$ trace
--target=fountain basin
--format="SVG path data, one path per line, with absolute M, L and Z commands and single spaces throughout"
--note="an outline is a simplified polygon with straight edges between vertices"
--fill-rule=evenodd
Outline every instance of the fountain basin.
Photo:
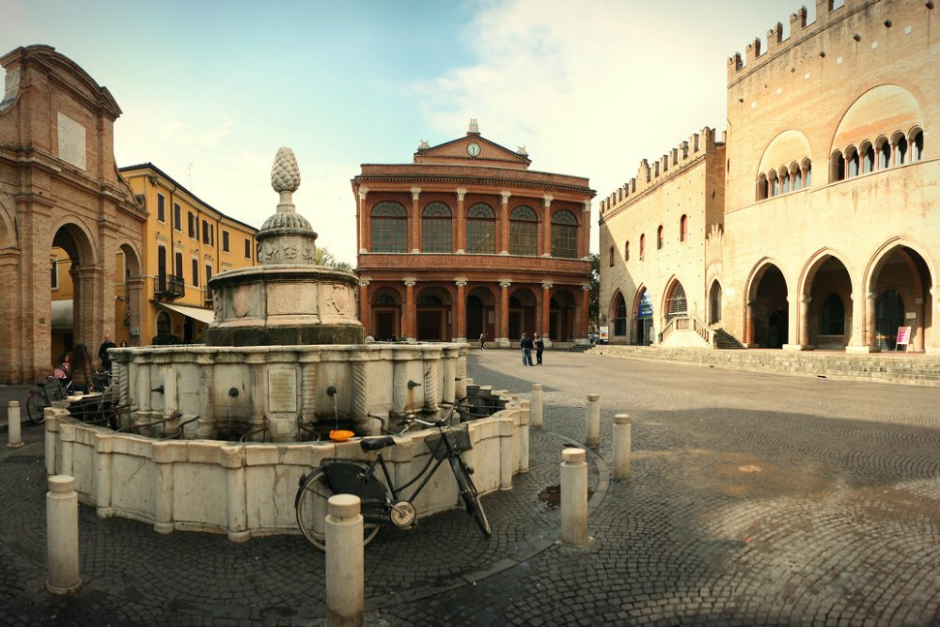
M 293 502 L 300 477 L 329 457 L 369 460 L 376 454 L 363 452 L 357 439 L 342 443 L 242 444 L 209 440 L 162 440 L 119 432 L 75 421 L 64 408 L 46 409 L 46 460 L 48 473 L 73 475 L 80 502 L 97 508 L 98 517 L 123 517 L 151 524 L 158 533 L 170 533 L 176 530 L 225 533 L 230 540 L 241 541 L 257 536 L 298 533 Z M 512 476 L 529 468 L 529 409 L 508 398 L 507 407 L 492 416 L 466 423 L 473 448 L 463 454 L 475 470 L 474 481 L 481 493 L 512 489 Z M 382 451 L 395 481 L 402 484 L 422 468 L 431 453 L 423 440 L 437 431 L 428 430 L 395 438 L 396 445 Z M 448 463 L 441 466 L 414 504 L 420 518 L 463 506 Z

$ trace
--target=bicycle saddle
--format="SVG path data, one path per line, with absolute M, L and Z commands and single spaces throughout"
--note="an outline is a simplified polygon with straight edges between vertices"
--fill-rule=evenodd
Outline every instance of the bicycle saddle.
M 395 444 L 395 439 L 391 436 L 380 436 L 382 437 L 363 438 L 360 443 L 363 451 L 375 451 Z

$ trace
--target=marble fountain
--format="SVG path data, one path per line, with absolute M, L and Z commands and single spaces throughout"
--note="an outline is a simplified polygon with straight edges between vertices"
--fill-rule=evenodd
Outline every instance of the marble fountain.
M 355 274 L 314 264 L 316 233 L 291 200 L 301 181 L 293 151 L 282 147 L 275 158 L 271 181 L 280 198 L 277 209 L 257 233 L 259 266 L 220 273 L 209 282 L 215 309 L 205 345 L 169 346 L 111 349 L 114 380 L 109 393 L 120 408 L 116 429 L 81 422 L 63 406 L 46 409 L 46 472 L 74 476 L 80 502 L 95 507 L 99 517 L 119 516 L 150 523 L 159 534 L 180 530 L 226 533 L 233 542 L 267 534 L 298 533 L 292 505 L 299 477 L 327 457 L 368 458 L 355 437 L 347 442 L 314 439 L 338 427 L 352 430 L 357 436 L 379 434 L 408 414 L 441 415 L 449 403 L 468 394 L 466 343 L 365 343 L 363 328 L 355 314 Z M 511 489 L 513 474 L 529 470 L 529 408 L 512 396 L 488 400 L 494 414 L 467 422 L 473 448 L 465 455 L 476 470 L 474 480 L 481 493 Z M 453 474 L 443 465 L 415 503 L 419 518 L 460 506 Z M 397 481 L 420 470 L 430 453 L 424 441 L 428 431 L 397 437 L 397 445 L 387 451 Z

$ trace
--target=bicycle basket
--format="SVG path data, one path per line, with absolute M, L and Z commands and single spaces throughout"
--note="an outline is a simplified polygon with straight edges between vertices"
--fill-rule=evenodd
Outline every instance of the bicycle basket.
M 436 459 L 445 459 L 448 455 L 448 446 L 441 442 L 442 435 L 447 438 L 447 442 L 451 449 L 456 453 L 464 452 L 471 449 L 472 447 L 468 431 L 466 428 L 453 428 L 445 429 L 442 433 L 433 435 L 426 438 L 425 442 L 434 455 Z

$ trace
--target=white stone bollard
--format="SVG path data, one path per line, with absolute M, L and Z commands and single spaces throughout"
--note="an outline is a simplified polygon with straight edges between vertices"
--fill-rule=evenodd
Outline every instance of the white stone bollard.
M 326 563 L 326 627 L 361 627 L 364 623 L 364 547 L 363 543 L 364 519 L 360 513 L 361 503 L 359 497 L 348 494 L 330 496 L 327 504 L 328 514 L 325 519 Z
M 544 403 L 542 385 L 540 384 L 533 384 L 531 403 L 531 412 L 530 423 L 532 427 L 539 428 L 543 428 L 543 419 Z
M 617 414 L 614 418 L 613 435 L 614 479 L 629 479 L 631 475 L 631 446 L 632 428 L 631 419 L 628 414 Z
M 55 475 L 48 478 L 48 490 L 46 498 L 47 556 L 47 573 L 46 589 L 53 594 L 68 594 L 80 589 L 78 533 L 78 499 L 74 487 L 74 477 L 67 475 Z
M 530 437 L 531 405 L 531 401 L 520 401 L 521 408 L 519 450 L 519 469 L 520 473 L 528 473 L 530 469 Z
M 8 442 L 7 446 L 10 448 L 18 448 L 23 446 L 21 435 L 20 406 L 18 401 L 10 401 L 8 407 Z
M 587 394 L 586 424 L 586 437 L 585 441 L 587 446 L 598 446 L 600 439 L 600 404 L 599 400 L 600 396 L 597 394 Z
M 586 459 L 586 451 L 579 448 L 567 448 L 562 451 L 562 460 L 560 475 L 561 539 L 563 544 L 578 547 L 584 546 L 588 543 L 587 521 L 588 517 L 587 504 L 588 469 Z

